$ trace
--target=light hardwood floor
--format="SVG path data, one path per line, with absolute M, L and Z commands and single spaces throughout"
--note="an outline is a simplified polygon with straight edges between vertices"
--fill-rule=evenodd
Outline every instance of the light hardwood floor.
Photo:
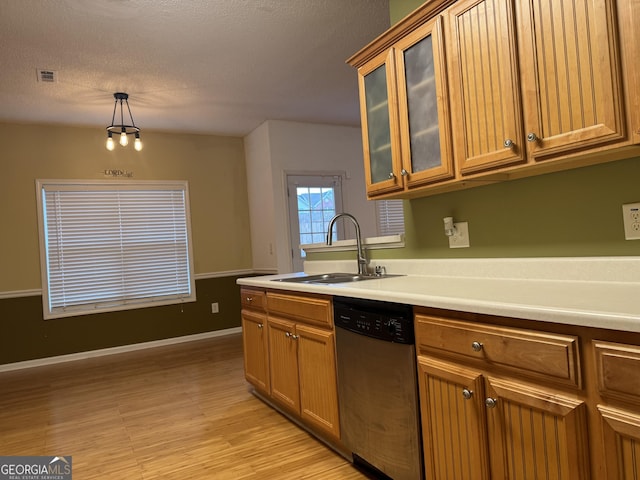
M 252 395 L 243 376 L 241 336 L 223 337 L 0 374 L 0 455 L 71 455 L 73 459 L 73 479 L 78 480 L 101 479 L 133 480 L 208 479 L 363 479 L 367 477 L 338 455 Z

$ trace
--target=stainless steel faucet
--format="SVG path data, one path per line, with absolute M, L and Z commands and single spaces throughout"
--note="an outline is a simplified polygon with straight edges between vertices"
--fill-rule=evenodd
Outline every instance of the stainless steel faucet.
M 329 221 L 326 242 L 327 245 L 332 245 L 332 234 L 333 226 L 336 220 L 341 217 L 349 218 L 355 226 L 356 233 L 357 251 L 358 275 L 369 275 L 367 264 L 368 262 L 362 243 L 360 228 L 356 218 L 350 214 L 346 213 L 338 213 Z

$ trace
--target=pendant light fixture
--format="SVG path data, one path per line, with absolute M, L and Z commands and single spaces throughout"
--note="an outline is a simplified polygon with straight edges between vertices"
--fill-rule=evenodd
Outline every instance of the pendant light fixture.
M 142 143 L 140 137 L 140 129 L 136 126 L 132 116 L 128 101 L 129 94 L 121 92 L 117 92 L 113 94 L 115 101 L 111 124 L 106 127 L 108 134 L 106 148 L 111 151 L 115 148 L 113 136 L 114 133 L 118 135 L 120 145 L 124 146 L 128 146 L 128 135 L 134 135 L 134 149 L 139 152 L 142 148 Z M 124 124 L 124 108 L 125 104 L 127 109 L 130 120 L 130 125 Z M 119 107 L 120 120 L 120 124 L 115 124 L 118 107 Z

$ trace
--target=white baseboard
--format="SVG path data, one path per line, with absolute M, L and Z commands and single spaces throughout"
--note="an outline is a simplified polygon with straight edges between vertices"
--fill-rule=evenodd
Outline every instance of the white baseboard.
M 151 348 L 200 340 L 239 333 L 243 330 L 240 326 L 232 328 L 202 333 L 147 342 L 120 346 L 102 349 L 44 358 L 6 364 L 0 365 L 0 373 L 4 372 L 68 362 L 97 357 L 122 353 Z

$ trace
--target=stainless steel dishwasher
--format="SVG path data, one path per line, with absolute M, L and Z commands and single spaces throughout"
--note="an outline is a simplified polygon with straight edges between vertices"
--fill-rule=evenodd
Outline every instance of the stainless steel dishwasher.
M 334 297 L 334 320 L 336 327 L 336 344 L 340 421 L 343 443 L 352 452 L 354 464 L 382 478 L 390 478 L 396 480 L 424 479 L 421 440 L 413 318 L 411 306 L 385 302 L 348 298 Z

